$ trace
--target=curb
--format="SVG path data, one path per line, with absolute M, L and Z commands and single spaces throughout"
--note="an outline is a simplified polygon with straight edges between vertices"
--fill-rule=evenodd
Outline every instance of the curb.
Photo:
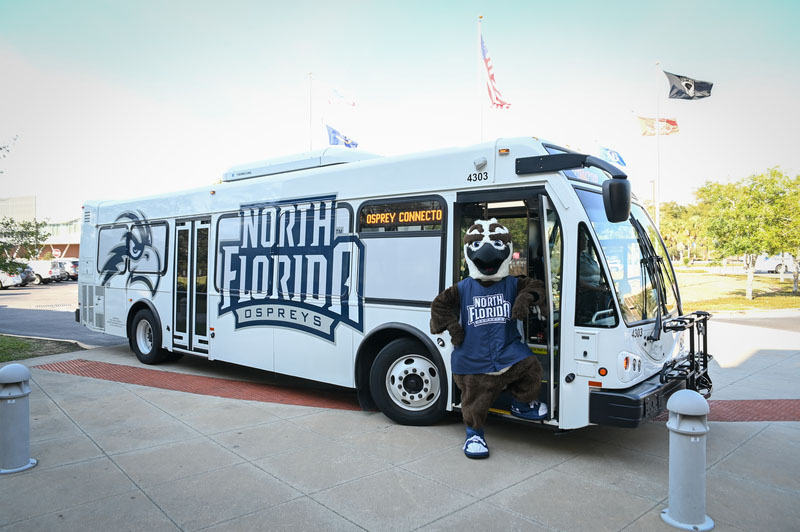
M 776 317 L 774 318 L 787 317 L 796 317 L 800 320 L 800 308 L 796 308 L 794 309 L 753 309 L 741 310 L 721 311 L 711 312 L 712 318 L 740 318 L 744 317 L 753 318 Z
M 86 344 L 77 340 L 65 339 L 42 337 L 25 335 L 21 335 L 9 333 L 2 332 L 0 335 L 11 337 L 32 339 L 39 340 L 45 340 L 77 344 L 80 347 L 85 350 L 89 350 L 96 349 L 102 347 L 114 347 L 112 346 L 101 346 Z

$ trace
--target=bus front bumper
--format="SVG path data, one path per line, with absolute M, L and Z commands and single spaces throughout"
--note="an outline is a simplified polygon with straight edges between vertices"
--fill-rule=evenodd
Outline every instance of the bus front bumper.
M 594 424 L 609 425 L 630 428 L 638 427 L 643 421 L 656 417 L 666 409 L 667 400 L 676 391 L 687 388 L 687 381 L 683 379 L 676 379 L 661 383 L 660 375 L 656 374 L 650 378 L 637 384 L 630 388 L 619 390 L 591 390 L 590 397 L 589 421 Z

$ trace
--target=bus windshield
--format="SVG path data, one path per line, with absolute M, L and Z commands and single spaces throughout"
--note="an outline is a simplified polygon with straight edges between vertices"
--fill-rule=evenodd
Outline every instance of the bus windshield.
M 613 281 L 618 302 L 623 318 L 628 325 L 656 318 L 659 300 L 665 314 L 670 315 L 678 310 L 679 302 L 678 288 L 669 257 L 656 228 L 641 206 L 632 203 L 630 216 L 639 223 L 649 239 L 656 254 L 660 260 L 656 260 L 658 270 L 651 270 L 661 278 L 655 279 L 643 260 L 646 256 L 647 250 L 643 250 L 637 237 L 637 230 L 631 222 L 613 223 L 609 222 L 606 217 L 601 194 L 581 189 L 575 189 L 590 219 L 607 262 Z M 661 298 L 657 292 L 661 286 Z

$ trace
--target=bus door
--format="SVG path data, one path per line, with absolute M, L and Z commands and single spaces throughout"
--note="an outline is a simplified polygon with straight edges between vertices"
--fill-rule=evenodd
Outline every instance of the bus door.
M 560 347 L 560 307 L 561 292 L 563 237 L 559 220 L 556 212 L 547 196 L 543 194 L 539 196 L 539 228 L 541 232 L 541 259 L 544 264 L 546 292 L 549 296 L 548 301 L 549 310 L 544 333 L 547 346 L 549 367 L 545 367 L 545 377 L 551 384 L 549 388 L 549 409 L 553 418 L 557 419 L 559 403 L 558 388 L 560 381 L 559 363 Z M 528 331 L 534 326 L 529 318 Z
M 513 251 L 510 274 L 516 276 L 524 275 L 541 281 L 545 284 L 549 310 L 546 316 L 533 311 L 522 325 L 523 335 L 528 346 L 544 367 L 540 400 L 548 404 L 548 419 L 558 419 L 559 352 L 560 343 L 559 336 L 562 257 L 562 239 L 561 226 L 556 213 L 543 188 L 506 190 L 495 192 L 473 192 L 459 193 L 454 207 L 455 225 L 461 229 L 454 234 L 454 284 L 469 275 L 464 257 L 463 238 L 468 227 L 477 219 L 495 218 L 509 229 L 512 237 Z M 509 414 L 511 397 L 505 392 L 491 410 L 496 413 Z M 460 397 L 456 388 L 453 397 Z
M 210 219 L 201 220 L 180 221 L 176 223 L 175 236 L 176 249 L 174 254 L 175 268 L 173 314 L 173 347 L 205 354 L 209 353 L 208 292 L 209 239 Z

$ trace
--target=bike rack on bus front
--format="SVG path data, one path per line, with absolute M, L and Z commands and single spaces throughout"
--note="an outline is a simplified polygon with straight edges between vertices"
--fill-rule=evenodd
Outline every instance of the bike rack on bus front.
M 714 357 L 708 353 L 707 336 L 707 322 L 711 316 L 708 312 L 696 311 L 689 314 L 672 318 L 666 321 L 663 326 L 664 331 L 680 331 L 689 330 L 689 353 L 682 357 L 665 362 L 660 372 L 660 380 L 662 384 L 672 380 L 685 380 L 688 388 L 699 392 L 707 398 L 711 395 L 712 387 L 712 381 L 708 374 L 708 362 Z

